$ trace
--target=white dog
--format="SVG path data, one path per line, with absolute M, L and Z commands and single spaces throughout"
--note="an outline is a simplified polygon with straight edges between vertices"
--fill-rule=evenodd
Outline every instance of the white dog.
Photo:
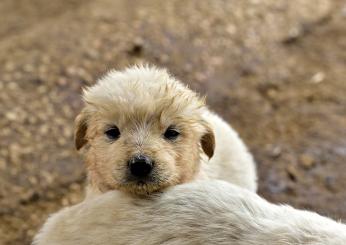
M 208 110 L 199 96 L 168 74 L 166 71 L 150 67 L 134 67 L 121 72 L 111 72 L 102 79 L 94 86 L 86 90 L 84 94 L 86 106 L 76 120 L 76 149 L 83 148 L 87 164 L 89 181 L 87 198 L 82 205 L 86 205 L 90 202 L 102 203 L 104 198 L 101 193 L 117 189 L 129 193 L 142 195 L 156 192 L 168 187 L 198 179 L 218 179 L 225 180 L 254 192 L 257 188 L 257 181 L 255 165 L 253 158 L 242 141 L 234 130 L 221 118 Z M 53 221 L 49 221 L 37 239 L 38 244 L 54 244 L 53 240 L 48 240 L 51 233 L 46 231 L 48 226 L 56 230 L 55 235 L 61 236 L 56 244 L 64 244 L 64 232 L 58 232 L 67 224 L 48 225 Z M 131 164 L 140 166 L 131 160 L 142 154 L 141 163 L 145 165 L 150 165 L 149 178 L 142 175 L 143 167 L 131 169 Z M 102 236 L 93 240 L 88 244 L 118 244 L 104 240 Z M 83 209 L 80 214 L 91 221 L 95 218 Z M 124 195 L 124 204 L 131 201 L 129 196 Z M 129 178 L 129 172 L 134 170 L 137 176 Z M 76 227 L 72 231 L 81 232 L 84 237 L 83 230 Z M 84 244 L 83 240 L 75 240 L 74 244 Z M 99 201 L 90 197 L 102 197 Z M 113 211 L 109 208 L 109 212 L 117 212 L 116 206 Z M 100 227 L 94 227 L 102 233 Z M 108 233 L 108 228 L 104 227 L 104 231 Z M 123 227 L 124 230 L 132 227 Z M 118 193 L 119 198 L 123 195 Z M 128 208 L 133 209 L 130 204 Z M 90 238 L 85 237 L 85 241 Z
M 226 180 L 253 191 L 257 189 L 255 164 L 244 144 L 232 128 L 219 117 L 207 109 L 204 99 L 163 70 L 148 66 L 135 66 L 122 71 L 112 71 L 98 81 L 95 85 L 85 89 L 83 97 L 86 105 L 76 119 L 75 143 L 77 149 L 83 149 L 88 173 L 88 190 L 89 196 L 115 189 L 138 195 L 146 195 L 163 190 L 168 187 L 198 179 L 215 178 Z
M 221 244 L 244 245 L 291 245 L 295 244 L 316 245 L 346 245 L 346 226 L 342 224 L 312 212 L 298 210 L 286 205 L 275 205 L 266 201 L 254 193 L 225 182 L 215 181 L 203 181 L 184 184 L 170 188 L 160 195 L 151 195 L 150 199 L 136 198 L 125 193 L 117 191 L 110 191 L 94 199 L 90 199 L 72 207 L 66 208 L 50 217 L 34 240 L 34 245 L 66 245 L 119 244 L 144 244 L 148 245 L 155 244 L 179 245 L 190 244 Z

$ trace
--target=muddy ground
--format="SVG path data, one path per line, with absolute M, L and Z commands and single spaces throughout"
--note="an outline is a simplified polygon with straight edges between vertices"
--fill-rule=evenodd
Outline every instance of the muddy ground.
M 207 95 L 210 107 L 219 113 L 235 127 L 248 145 L 257 160 L 259 173 L 259 193 L 271 201 L 290 203 L 296 207 L 308 209 L 346 221 L 346 3 L 342 0 L 289 1 L 281 0 L 184 1 L 124 0 L 106 0 L 92 1 L 70 0 L 51 1 L 37 0 L 1 0 L 0 6 L 0 244 L 29 244 L 32 237 L 50 213 L 80 200 L 85 176 L 82 163 L 73 146 L 73 121 L 81 106 L 81 87 L 94 83 L 96 78 L 112 67 L 120 69 L 130 64 L 143 61 L 166 67 L 174 74 L 195 89 Z

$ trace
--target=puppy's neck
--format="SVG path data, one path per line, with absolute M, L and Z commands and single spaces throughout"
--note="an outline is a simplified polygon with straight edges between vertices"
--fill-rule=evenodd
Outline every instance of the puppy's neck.
M 87 180 L 86 192 L 86 196 L 85 199 L 90 199 L 99 196 L 99 195 L 108 191 L 112 189 L 111 188 L 100 182 L 96 183 L 98 178 L 92 178 L 89 176 L 93 173 L 89 173 Z

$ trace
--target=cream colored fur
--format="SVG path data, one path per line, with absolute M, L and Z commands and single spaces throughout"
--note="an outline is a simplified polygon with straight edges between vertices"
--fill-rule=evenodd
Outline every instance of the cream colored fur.
M 242 141 L 234 130 L 218 116 L 208 110 L 202 98 L 164 70 L 149 66 L 135 66 L 122 71 L 111 71 L 94 85 L 86 89 L 83 96 L 85 103 L 85 107 L 77 118 L 76 123 L 76 149 L 84 148 L 85 161 L 88 171 L 88 198 L 107 191 L 116 189 L 141 195 L 149 194 L 171 186 L 192 181 L 198 179 L 223 179 L 253 191 L 257 190 L 255 162 Z M 134 181 L 128 181 L 128 160 L 138 153 L 147 155 L 156 162 L 152 181 L 138 184 Z M 181 133 L 175 142 L 169 142 L 161 136 L 170 125 L 176 126 Z M 120 137 L 112 142 L 107 139 L 104 133 L 109 125 L 117 126 L 121 133 Z
M 221 179 L 255 192 L 257 188 L 256 168 L 253 158 L 240 138 L 230 125 L 214 113 L 210 112 L 196 94 L 170 76 L 166 71 L 148 67 L 135 67 L 123 72 L 112 72 L 102 79 L 94 87 L 87 89 L 84 95 L 86 107 L 77 118 L 76 146 L 86 146 L 85 152 L 89 176 L 88 195 L 84 202 L 74 207 L 66 209 L 51 217 L 37 237 L 37 244 L 127 244 L 130 238 L 134 244 L 156 244 L 160 241 L 144 241 L 142 236 L 137 240 L 137 234 L 132 234 L 133 237 L 124 237 L 120 241 L 116 238 L 120 233 L 116 234 L 109 230 L 115 224 L 103 218 L 103 214 L 114 218 L 114 214 L 128 214 L 129 221 L 133 218 L 140 219 L 140 210 L 143 205 L 144 222 L 148 222 L 145 212 L 150 211 L 146 206 L 150 202 L 128 196 L 124 193 L 115 191 L 105 195 L 100 193 L 116 189 L 125 190 L 114 186 L 102 189 L 104 178 L 93 175 L 96 167 L 106 173 L 105 177 L 112 179 L 115 175 L 106 175 L 113 171 L 106 166 L 113 166 L 114 162 L 107 161 L 105 156 L 107 152 L 111 153 L 108 159 L 116 159 L 111 154 L 116 154 L 120 149 L 115 147 L 113 151 L 107 150 L 107 145 L 103 141 L 103 126 L 114 121 L 119 122 L 119 111 L 124 125 L 128 123 L 127 110 L 136 111 L 143 104 L 143 108 L 149 108 L 153 111 L 160 110 L 171 116 L 178 116 L 182 118 L 178 122 L 186 125 L 187 130 L 198 136 L 195 140 L 188 140 L 180 142 L 180 147 L 186 152 L 193 151 L 194 145 L 199 145 L 198 139 L 204 132 L 211 132 L 214 138 L 213 147 L 213 154 L 211 159 L 199 149 L 197 162 L 192 158 L 183 158 L 183 167 L 182 172 L 189 172 L 189 169 L 197 167 L 198 171 L 189 180 L 178 182 L 171 182 L 165 187 L 196 180 Z M 164 96 L 169 99 L 182 96 L 175 102 L 179 104 L 158 109 L 158 102 L 152 98 L 162 97 L 160 91 L 162 86 L 167 89 Z M 124 221 L 119 220 L 117 227 L 124 232 L 141 228 L 126 222 L 120 227 Z M 159 209 L 157 214 L 168 207 L 168 202 L 159 201 L 155 206 Z M 160 145 L 161 151 L 171 150 L 169 146 L 165 148 L 162 144 L 150 143 Z M 96 161 L 98 153 L 104 165 Z M 133 137 L 137 139 L 142 135 L 134 132 Z M 87 234 L 89 229 L 93 229 L 96 233 Z M 101 216 L 97 215 L 97 208 L 100 208 Z M 155 226 L 165 225 L 162 223 L 150 224 Z M 137 209 L 132 215 L 133 204 Z M 167 175 L 169 168 L 161 172 Z M 128 210 L 124 213 L 121 209 L 125 209 L 128 204 Z M 129 106 L 128 101 L 134 103 L 133 107 Z M 155 92 L 155 86 L 159 86 L 159 90 Z M 119 204 L 113 207 L 113 201 Z M 140 95 L 131 99 L 135 94 Z M 167 197 L 165 193 L 162 201 Z M 167 217 L 167 221 L 172 218 L 174 217 Z M 178 221 L 176 228 L 180 227 Z M 180 244 L 178 239 L 175 244 Z M 192 197 L 196 194 L 192 192 Z M 118 82 L 117 86 L 113 85 Z
M 342 224 L 312 212 L 299 210 L 286 205 L 275 205 L 268 202 L 254 193 L 226 182 L 212 181 L 197 182 L 175 186 L 160 195 L 152 195 L 150 199 L 133 198 L 124 193 L 117 191 L 111 191 L 101 195 L 95 199 L 85 201 L 72 207 L 66 208 L 51 216 L 36 237 L 34 243 L 36 245 L 86 245 L 103 244 L 112 245 L 143 244 L 147 245 L 156 244 L 177 245 L 194 244 L 269 245 L 291 245 L 295 244 L 316 245 L 341 245 L 346 244 L 346 226 Z
M 214 113 L 206 111 L 203 116 L 206 121 L 211 125 L 215 136 L 215 149 L 214 156 L 209 161 L 205 157 L 202 163 L 201 171 L 199 179 L 203 179 L 203 176 L 207 176 L 207 179 L 218 179 L 227 181 L 236 185 L 247 189 L 256 192 L 257 188 L 257 182 L 256 165 L 251 154 L 249 152 L 247 148 L 234 129 L 220 117 Z

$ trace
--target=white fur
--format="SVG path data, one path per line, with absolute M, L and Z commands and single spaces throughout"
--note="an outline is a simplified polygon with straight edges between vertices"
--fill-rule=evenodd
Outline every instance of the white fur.
M 162 102 L 159 98 L 183 97 L 189 101 L 189 103 L 182 99 L 176 101 L 181 103 L 181 108 L 185 108 L 186 113 L 191 113 L 192 108 L 201 108 L 197 111 L 202 114 L 203 119 L 209 123 L 214 133 L 215 139 L 215 148 L 214 155 L 210 160 L 204 155 L 202 155 L 202 161 L 201 170 L 196 179 L 221 179 L 255 192 L 257 188 L 256 165 L 252 156 L 243 142 L 233 128 L 220 117 L 203 106 L 201 107 L 201 101 L 198 100 L 195 93 L 182 83 L 169 74 L 165 69 L 161 69 L 151 66 L 134 66 L 122 71 L 111 71 L 98 81 L 95 85 L 84 90 L 84 99 L 88 104 L 127 108 L 125 109 L 130 111 L 129 103 L 135 108 L 139 105 L 154 109 Z M 93 196 L 93 192 L 88 190 L 88 197 Z M 123 101 L 127 106 L 120 105 Z
M 89 194 L 90 201 L 86 199 L 83 203 L 69 209 L 65 209 L 58 214 L 49 219 L 38 237 L 41 242 L 38 244 L 118 244 L 117 239 L 112 239 L 113 235 L 118 238 L 118 234 L 108 233 L 108 229 L 112 226 L 108 227 L 109 221 L 103 218 L 97 219 L 97 207 L 99 207 L 101 213 L 106 212 L 113 214 L 118 213 L 118 207 L 115 206 L 113 211 L 113 204 L 105 202 L 107 196 L 112 200 L 113 196 L 117 198 L 116 202 L 123 203 L 122 209 L 126 209 L 127 202 L 131 204 L 128 206 L 129 212 L 132 208 L 131 199 L 124 194 L 117 192 L 112 192 L 109 195 L 95 195 Z M 213 130 L 215 137 L 215 150 L 214 155 L 209 161 L 205 155 L 202 160 L 201 170 L 196 179 L 221 179 L 245 188 L 251 191 L 255 192 L 257 188 L 257 180 L 255 163 L 252 156 L 236 132 L 221 118 L 208 110 L 203 109 L 203 119 L 208 122 Z M 146 86 L 153 86 L 149 83 L 158 82 L 166 83 L 172 86 L 177 86 L 182 90 L 189 90 L 179 82 L 171 78 L 165 70 L 156 69 L 145 67 L 135 67 L 123 73 L 119 72 L 111 72 L 97 85 L 85 92 L 85 99 L 93 104 L 99 103 L 103 103 L 116 94 L 125 95 L 131 97 L 131 92 L 121 81 L 135 81 L 135 89 L 141 89 L 141 84 L 146 83 Z M 137 97 L 132 100 L 139 101 L 150 101 L 150 94 L 143 93 L 141 98 Z M 120 228 L 129 232 L 132 227 L 131 223 L 124 224 L 124 227 Z M 87 228 L 82 225 L 78 223 L 81 218 L 86 219 Z M 94 224 L 96 233 L 92 235 L 86 234 L 89 229 L 93 229 Z M 82 207 L 77 213 L 80 217 L 69 216 L 81 207 Z M 114 80 L 119 81 L 116 88 L 121 91 L 114 91 Z M 129 233 L 124 241 L 119 244 L 126 244 L 126 239 L 132 239 Z M 107 233 L 111 236 L 109 241 L 104 236 L 103 232 Z M 141 243 L 141 239 L 133 243 L 142 244 L 146 244 L 146 242 Z M 108 207 L 106 209 L 98 205 L 102 203 Z M 140 208 L 133 214 L 140 215 Z M 104 226 L 99 227 L 97 222 L 101 222 Z M 71 238 L 69 234 L 76 235 L 76 238 Z M 170 196 L 165 194 L 162 200 Z M 176 191 L 172 191 L 171 199 Z M 98 197 L 92 201 L 90 197 Z M 164 210 L 166 204 L 162 201 Z M 122 220 L 117 226 L 121 226 Z M 45 242 L 45 239 L 49 239 L 49 242 Z M 149 243 L 156 243 L 153 241 L 148 241 Z M 197 213 L 195 219 L 199 218 Z M 176 208 L 175 212 L 180 212 Z M 160 222 L 156 224 L 160 227 Z M 77 227 L 72 227 L 74 223 Z M 178 240 L 175 244 L 180 244 Z M 194 196 L 195 192 L 190 194 Z M 66 223 L 63 221 L 66 217 Z M 176 226 L 179 227 L 179 221 Z M 101 237 L 95 237 L 96 234 Z M 84 236 L 79 239 L 78 236 Z M 139 203 L 143 202 L 138 200 Z
M 205 160 L 203 161 L 201 175 L 206 175 L 210 179 L 217 179 L 224 180 L 255 192 L 257 189 L 257 182 L 256 165 L 251 154 L 248 152 L 247 148 L 234 129 L 219 116 L 211 112 L 207 111 L 203 116 L 206 121 L 211 125 L 215 136 L 215 150 L 214 155 L 209 162 Z M 203 176 L 199 177 L 203 180 Z
M 70 208 L 66 208 L 50 217 L 34 241 L 34 245 L 53 245 L 130 244 L 175 244 L 179 245 L 190 244 L 276 245 L 302 244 L 327 245 L 346 244 L 346 226 L 342 224 L 312 212 L 298 210 L 286 205 L 275 205 L 266 201 L 254 193 L 225 182 L 224 181 L 203 181 L 175 186 L 160 195 L 153 196 L 149 199 L 134 198 L 117 191 L 112 191 L 104 194 L 95 199 L 85 201 Z
M 94 85 L 83 90 L 83 98 L 86 103 L 92 105 L 96 105 L 99 107 L 110 107 L 114 108 L 122 107 L 122 110 L 135 110 L 142 107 L 156 110 L 160 105 L 174 100 L 179 108 L 183 110 L 182 114 L 187 113 L 187 114 L 199 109 L 203 110 L 203 101 L 198 99 L 197 93 L 191 90 L 184 84 L 177 80 L 164 69 L 160 69 L 153 66 L 144 65 L 130 67 L 122 71 L 111 70 Z M 174 94 L 170 93 L 174 91 Z

